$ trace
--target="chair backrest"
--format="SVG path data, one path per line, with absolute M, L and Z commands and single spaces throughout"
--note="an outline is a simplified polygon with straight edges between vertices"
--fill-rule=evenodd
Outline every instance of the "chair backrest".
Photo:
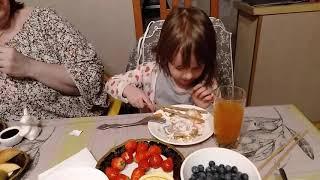
M 134 13 L 135 26 L 136 34 L 136 38 L 139 39 L 143 34 L 143 26 L 141 4 L 141 0 L 132 0 L 133 9 Z M 167 5 L 167 0 L 160 0 L 160 19 L 163 20 L 164 20 L 171 10 Z M 210 16 L 218 18 L 219 1 L 217 0 L 210 0 Z M 184 7 L 191 7 L 192 5 L 192 0 L 183 0 Z M 172 0 L 172 5 L 169 7 L 175 8 L 179 6 L 179 4 L 180 0 Z
M 179 5 L 180 0 L 171 0 L 171 6 L 169 7 L 167 6 L 168 4 L 167 0 L 160 0 L 160 17 L 163 21 L 165 19 L 168 14 L 169 14 L 171 10 L 170 7 L 174 8 L 177 8 Z M 210 0 L 210 16 L 218 18 L 218 14 L 219 2 L 218 0 Z M 183 0 L 183 6 L 187 8 L 192 6 L 192 0 Z
M 216 48 L 217 56 L 216 58 L 217 62 L 217 76 L 218 74 L 217 80 L 220 85 L 229 85 L 234 84 L 233 73 L 232 55 L 231 36 L 232 34 L 226 30 L 223 24 L 220 20 L 213 17 L 209 17 L 212 22 L 216 33 L 216 40 L 217 50 Z M 152 51 L 153 48 L 157 43 L 159 39 L 161 30 L 164 20 L 160 20 L 158 21 L 154 21 L 150 22 L 143 36 L 139 40 L 139 42 L 136 48 L 134 48 L 130 55 L 128 64 L 126 70 L 131 70 L 136 68 L 140 64 L 146 62 L 155 61 L 154 53 Z

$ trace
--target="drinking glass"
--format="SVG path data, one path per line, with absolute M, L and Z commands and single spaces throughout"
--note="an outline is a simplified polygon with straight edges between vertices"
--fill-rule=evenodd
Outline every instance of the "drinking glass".
M 214 90 L 215 99 L 213 106 L 214 126 L 214 130 L 216 139 L 219 146 L 229 147 L 235 145 L 240 136 L 240 132 L 243 119 L 244 109 L 245 104 L 246 96 L 245 90 L 239 87 L 235 86 L 221 86 Z

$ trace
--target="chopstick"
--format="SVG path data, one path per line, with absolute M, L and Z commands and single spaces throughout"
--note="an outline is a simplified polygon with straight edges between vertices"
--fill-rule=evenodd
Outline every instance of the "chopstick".
M 262 165 L 258 167 L 258 171 L 259 170 L 263 169 L 268 162 L 269 162 L 284 149 L 293 141 L 294 141 L 294 143 L 290 145 L 286 151 L 276 160 L 274 164 L 264 176 L 262 179 L 265 180 L 269 177 L 274 170 L 279 166 L 277 165 L 281 163 L 280 162 L 284 160 L 284 158 L 288 156 L 290 151 L 294 148 L 297 143 L 303 138 L 308 131 L 306 130 L 300 135 L 297 133 L 296 135 L 289 139 L 288 143 L 282 146 L 272 153 L 272 154 Z M 298 139 L 295 138 L 299 137 L 298 138 Z
M 204 120 L 200 118 L 190 116 L 186 114 L 182 113 L 178 111 L 173 110 L 166 108 L 162 108 L 163 111 L 171 113 L 179 116 L 183 118 L 187 118 L 188 119 L 196 121 L 194 122 L 197 123 L 204 123 Z
M 285 144 L 280 147 L 269 156 L 266 161 L 257 168 L 259 170 L 263 169 L 270 161 L 284 149 L 296 138 L 300 135 L 299 134 L 295 134 L 297 135 L 291 137 L 286 144 Z

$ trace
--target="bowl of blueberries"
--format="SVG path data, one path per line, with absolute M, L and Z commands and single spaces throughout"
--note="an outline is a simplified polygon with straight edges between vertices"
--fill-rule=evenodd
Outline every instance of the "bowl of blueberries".
M 261 180 L 261 177 L 255 165 L 248 159 L 244 156 L 237 152 L 228 149 L 222 148 L 213 147 L 211 148 L 206 148 L 198 150 L 189 155 L 183 162 L 180 171 L 181 180 L 242 180 Z

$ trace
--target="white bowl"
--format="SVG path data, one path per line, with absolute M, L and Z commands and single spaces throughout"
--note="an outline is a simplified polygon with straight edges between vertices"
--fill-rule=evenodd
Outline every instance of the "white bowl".
M 216 165 L 222 164 L 226 165 L 235 166 L 243 173 L 247 173 L 249 177 L 249 180 L 261 180 L 261 177 L 257 169 L 253 163 L 248 159 L 244 156 L 237 152 L 228 149 L 222 148 L 213 147 L 211 148 L 205 148 L 194 152 L 187 157 L 182 164 L 180 171 L 181 180 L 187 180 L 191 177 L 192 173 L 192 171 L 191 170 L 193 166 L 197 166 L 201 164 L 206 168 L 211 160 L 215 162 Z
M 10 147 L 15 145 L 19 143 L 23 138 L 24 137 L 20 136 L 20 128 L 18 126 L 14 126 L 5 129 L 0 132 L 0 144 L 4 146 Z

